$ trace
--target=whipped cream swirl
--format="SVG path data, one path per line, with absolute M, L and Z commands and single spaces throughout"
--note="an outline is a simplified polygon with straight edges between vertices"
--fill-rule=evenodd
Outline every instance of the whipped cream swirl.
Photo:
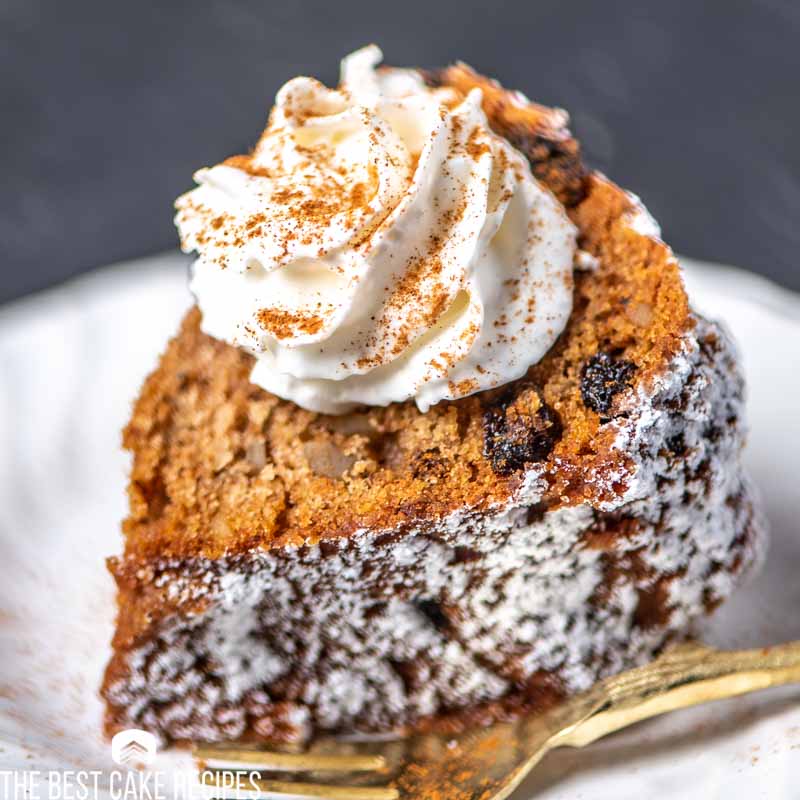
M 450 88 L 429 88 L 416 70 L 376 69 L 381 51 L 372 45 L 343 59 L 340 88 L 332 91 L 310 77 L 294 78 L 280 89 L 267 126 L 251 156 L 239 156 L 195 174 L 197 188 L 178 199 L 176 219 L 184 251 L 197 250 L 191 286 L 202 313 L 204 332 L 249 350 L 256 358 L 251 381 L 314 412 L 342 413 L 359 404 L 382 405 L 413 398 L 422 412 L 443 399 L 454 399 L 515 380 L 546 353 L 564 327 L 571 311 L 575 230 L 558 201 L 534 179 L 525 157 L 489 128 L 477 88 L 465 96 Z

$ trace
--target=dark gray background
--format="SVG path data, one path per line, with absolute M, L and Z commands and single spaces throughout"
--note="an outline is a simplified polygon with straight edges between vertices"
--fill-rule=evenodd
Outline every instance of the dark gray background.
M 171 202 L 189 186 L 193 169 L 249 147 L 257 138 L 277 88 L 292 75 L 311 74 L 335 83 L 339 57 L 371 40 L 382 44 L 389 64 L 434 66 L 460 58 L 538 100 L 568 108 L 590 162 L 642 197 L 662 225 L 666 239 L 681 253 L 741 265 L 800 290 L 800 205 L 800 2 L 796 0 L 676 0 L 625 2 L 594 0 L 445 0 L 399 0 L 365 3 L 336 0 L 274 3 L 254 0 L 137 0 L 0 0 L 0 250 L 0 301 L 38 289 L 95 266 L 175 246 Z

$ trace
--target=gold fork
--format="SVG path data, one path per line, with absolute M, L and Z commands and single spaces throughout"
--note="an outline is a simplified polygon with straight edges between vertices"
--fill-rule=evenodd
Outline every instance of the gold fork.
M 200 767 L 200 783 L 224 789 L 231 786 L 231 776 L 249 776 L 240 786 L 287 797 L 309 797 L 345 800 L 501 800 L 506 799 L 549 750 L 563 746 L 580 747 L 646 718 L 714 700 L 729 698 L 774 686 L 800 682 L 800 641 L 762 649 L 738 651 L 719 651 L 700 644 L 686 643 L 669 650 L 650 664 L 606 679 L 586 692 L 570 698 L 547 712 L 454 736 L 421 733 L 402 739 L 373 740 L 320 739 L 304 752 L 271 752 L 240 745 L 199 745 L 193 750 Z

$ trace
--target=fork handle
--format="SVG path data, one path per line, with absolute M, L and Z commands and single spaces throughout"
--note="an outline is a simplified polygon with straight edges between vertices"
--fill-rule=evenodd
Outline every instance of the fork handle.
M 767 648 L 741 651 L 720 651 L 700 645 L 688 644 L 669 652 L 651 664 L 609 680 L 611 701 L 558 740 L 557 745 L 582 747 L 602 737 L 650 717 L 716 700 L 731 698 L 771 687 L 800 682 L 800 640 Z M 652 674 L 663 679 L 656 688 L 646 680 Z M 626 689 L 626 680 L 632 688 Z

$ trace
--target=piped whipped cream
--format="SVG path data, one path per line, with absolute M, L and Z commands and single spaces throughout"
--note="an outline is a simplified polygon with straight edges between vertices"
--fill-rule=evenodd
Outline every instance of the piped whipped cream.
M 331 90 L 312 78 L 297 77 L 280 88 L 268 125 L 251 155 L 234 157 L 194 175 L 198 187 L 178 199 L 176 220 L 184 251 L 198 251 L 190 282 L 208 334 L 248 350 L 256 357 L 251 381 L 310 410 L 340 414 L 359 404 L 382 405 L 413 398 L 422 412 L 441 400 L 458 398 L 517 379 L 545 355 L 566 324 L 572 308 L 572 274 L 576 232 L 559 201 L 535 180 L 525 157 L 489 128 L 478 88 L 465 96 L 451 88 L 429 88 L 417 70 L 376 68 L 383 55 L 371 45 L 343 59 L 339 89 Z

